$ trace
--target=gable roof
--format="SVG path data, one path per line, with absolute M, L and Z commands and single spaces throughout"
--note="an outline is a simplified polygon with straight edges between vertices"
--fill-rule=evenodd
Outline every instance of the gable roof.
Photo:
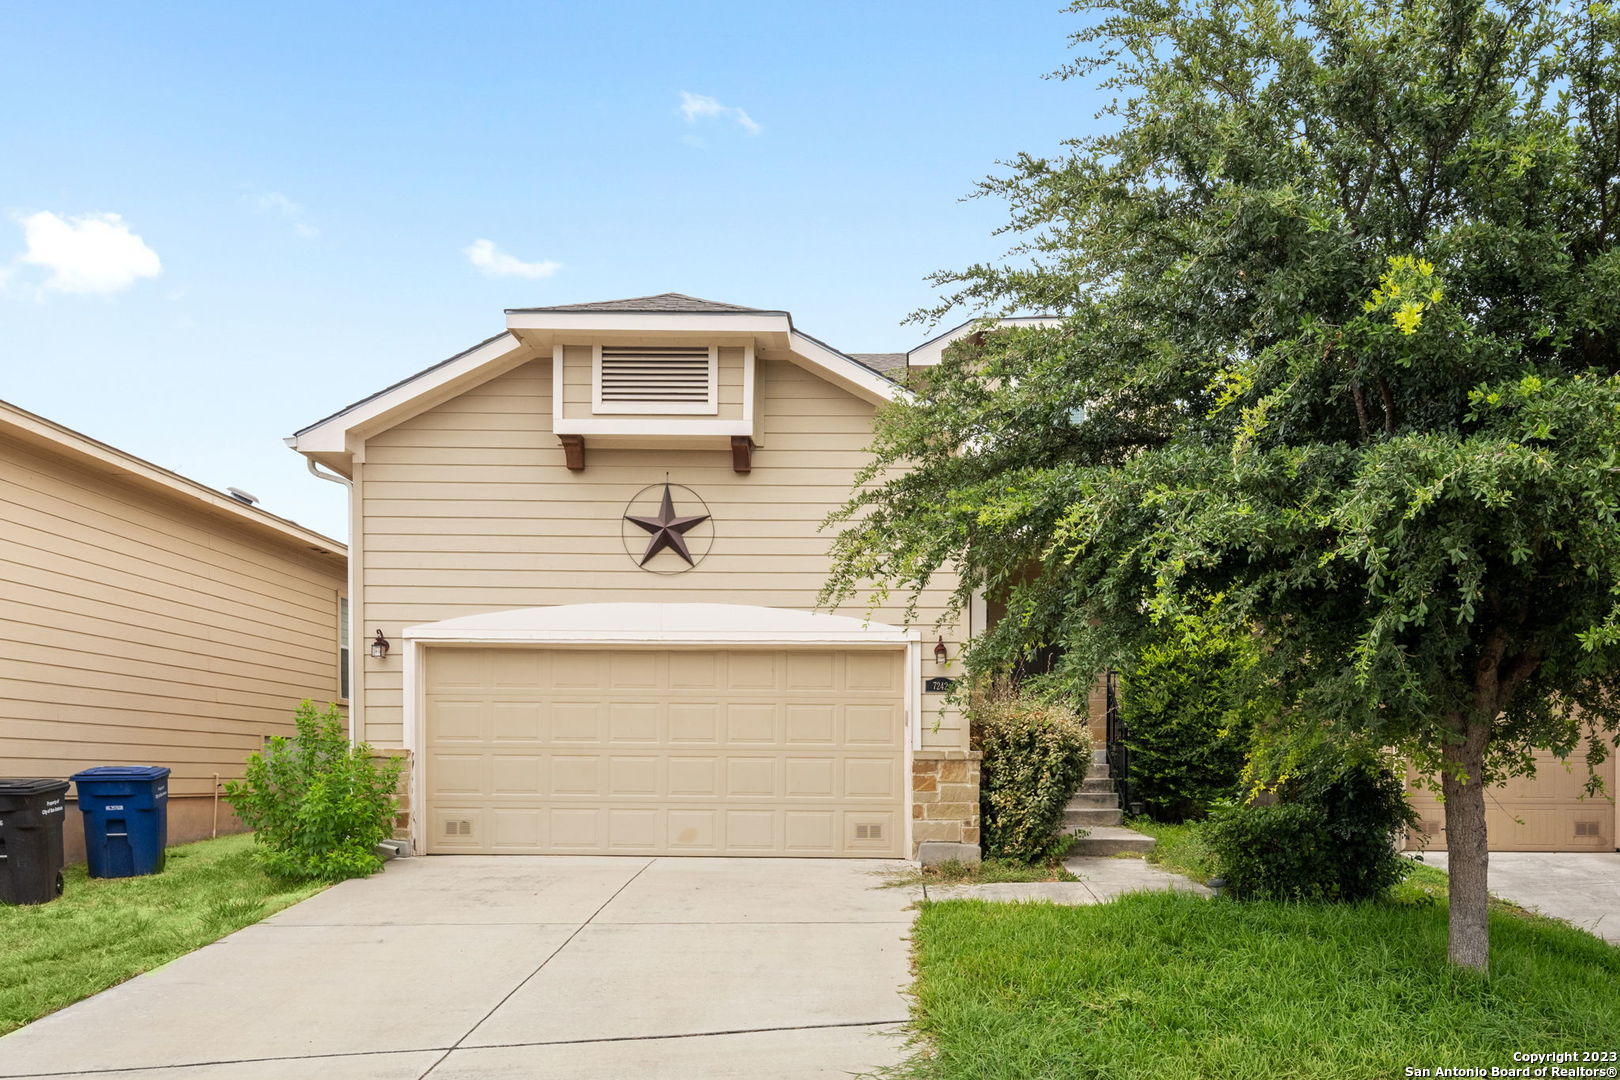
M 0 433 L 32 447 L 42 448 L 62 459 L 103 474 L 110 474 L 146 490 L 161 492 L 202 512 L 298 548 L 346 559 L 347 549 L 343 543 L 106 444 L 5 401 L 0 401 Z
M 467 350 L 432 365 L 295 432 L 286 442 L 295 450 L 310 455 L 347 455 L 349 432 L 361 426 L 395 422 L 437 396 L 442 398 L 534 355 L 532 344 L 538 334 L 543 347 L 555 334 L 604 333 L 713 333 L 726 336 L 751 335 L 786 350 L 795 362 L 871 403 L 879 404 L 901 398 L 907 392 L 881 369 L 870 366 L 796 329 L 788 311 L 743 307 L 672 292 L 653 296 L 549 307 L 507 309 L 507 330 Z M 332 457 L 321 457 L 324 464 L 333 465 Z
M 958 325 L 940 334 L 909 351 L 906 355 L 906 367 L 934 366 L 940 363 L 947 348 L 958 340 L 987 329 L 1013 327 L 1048 327 L 1061 325 L 1065 321 L 1063 316 L 1046 314 L 1040 315 L 1006 316 L 981 316 Z
M 887 375 L 888 372 L 907 367 L 908 359 L 908 353 L 847 353 L 851 358 L 875 371 Z
M 674 312 L 719 313 L 723 312 L 786 314 L 786 312 L 747 307 L 693 297 L 685 294 L 667 292 L 650 296 L 564 305 L 507 309 L 507 313 L 570 312 Z

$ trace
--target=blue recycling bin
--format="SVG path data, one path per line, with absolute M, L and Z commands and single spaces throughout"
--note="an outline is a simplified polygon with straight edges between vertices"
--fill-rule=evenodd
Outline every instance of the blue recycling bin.
M 112 878 L 146 875 L 161 872 L 165 865 L 167 836 L 168 768 L 151 766 L 101 766 L 79 772 L 72 777 L 83 819 L 89 877 Z

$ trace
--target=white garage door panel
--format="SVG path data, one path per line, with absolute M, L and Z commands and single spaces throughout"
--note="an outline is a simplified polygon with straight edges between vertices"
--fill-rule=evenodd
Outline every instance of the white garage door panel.
M 897 651 L 731 651 L 436 648 L 427 655 L 426 848 L 433 852 L 872 856 L 898 856 L 903 840 L 904 715 L 901 654 Z

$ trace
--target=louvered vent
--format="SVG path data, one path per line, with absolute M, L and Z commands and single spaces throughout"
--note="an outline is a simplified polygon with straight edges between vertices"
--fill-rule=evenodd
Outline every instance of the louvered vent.
M 1580 837 L 1595 837 L 1599 835 L 1598 822 L 1594 820 L 1590 821 L 1576 821 L 1574 824 L 1575 836 Z
M 883 826 L 879 824 L 856 824 L 855 829 L 855 839 L 860 840 L 881 840 L 883 836 Z
M 707 347 L 671 346 L 649 347 L 601 346 L 597 379 L 597 410 L 608 412 L 713 412 L 715 408 L 715 351 Z
M 449 837 L 472 836 L 472 821 L 464 819 L 445 819 L 445 835 Z

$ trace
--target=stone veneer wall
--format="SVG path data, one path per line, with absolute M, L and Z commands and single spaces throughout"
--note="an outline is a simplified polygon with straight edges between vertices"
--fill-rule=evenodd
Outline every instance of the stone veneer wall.
M 914 752 L 912 767 L 912 857 L 918 858 L 923 844 L 962 845 L 962 849 L 949 857 L 977 860 L 980 841 L 980 751 L 954 749 L 922 749 Z

